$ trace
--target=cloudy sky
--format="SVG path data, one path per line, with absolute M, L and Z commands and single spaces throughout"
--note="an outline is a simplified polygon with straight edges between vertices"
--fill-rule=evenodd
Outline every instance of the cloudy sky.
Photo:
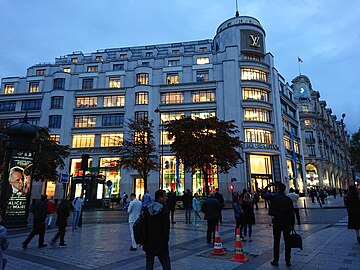
M 54 58 L 77 51 L 88 53 L 101 49 L 178 42 L 213 38 L 217 27 L 224 21 L 234 16 L 235 10 L 235 0 L 76 0 L 51 1 L 47 0 L 0 0 L 1 13 L 0 20 L 0 78 L 12 76 L 25 76 L 27 68 L 37 63 L 54 62 Z M 299 73 L 297 60 L 298 56 L 302 58 L 301 72 L 310 78 L 313 88 L 320 92 L 321 99 L 326 100 L 328 106 L 340 120 L 342 113 L 346 113 L 345 123 L 352 134 L 360 128 L 360 49 L 360 0 L 256 0 L 250 1 L 238 0 L 240 15 L 248 15 L 257 18 L 263 26 L 267 34 L 266 41 L 267 51 L 275 55 L 275 64 L 280 73 L 290 82 Z

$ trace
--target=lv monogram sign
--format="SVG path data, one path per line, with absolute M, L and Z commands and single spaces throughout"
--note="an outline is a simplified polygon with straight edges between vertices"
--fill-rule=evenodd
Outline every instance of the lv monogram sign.
M 252 43 L 251 42 L 250 46 L 258 48 L 260 48 L 260 44 L 259 43 L 260 37 L 258 36 L 250 35 L 250 36 Z

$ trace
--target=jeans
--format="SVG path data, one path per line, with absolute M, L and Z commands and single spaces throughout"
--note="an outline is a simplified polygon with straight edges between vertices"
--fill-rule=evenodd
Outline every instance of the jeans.
M 65 243 L 64 239 L 66 230 L 66 226 L 59 226 L 58 229 L 58 231 L 52 239 L 51 242 L 54 243 L 56 242 L 59 237 L 60 239 L 60 245 L 64 245 Z
M 197 225 L 198 217 L 199 213 L 198 212 L 194 210 L 194 225 L 196 226 Z
M 207 243 L 209 243 L 211 242 L 211 238 L 213 238 L 214 243 L 215 241 L 215 231 L 216 227 L 218 224 L 218 219 L 216 218 L 212 218 L 214 219 L 208 219 L 207 222 Z
M 40 246 L 44 244 L 45 226 L 45 222 L 36 222 L 38 223 L 34 223 L 32 230 L 26 239 L 23 243 L 24 246 L 27 246 L 28 244 L 36 234 L 39 234 L 38 245 Z
M 186 219 L 186 223 L 190 223 L 191 221 L 191 214 L 192 208 L 190 207 L 186 207 L 185 210 Z
M 169 254 L 169 249 L 165 250 L 158 255 L 157 256 L 159 260 L 163 270 L 171 270 L 171 264 Z M 153 270 L 154 268 L 155 255 L 147 253 L 146 254 L 146 270 Z
M 236 217 L 235 220 L 236 218 L 236 222 L 235 235 L 236 233 L 236 229 L 239 229 L 240 230 L 240 234 L 242 237 L 243 233 L 243 221 L 242 217 Z
M 81 211 L 74 211 L 73 214 L 73 224 L 72 228 L 73 230 L 77 229 L 80 215 Z
M 252 235 L 252 224 L 244 224 L 244 236 L 246 236 L 247 234 L 247 230 L 248 228 L 248 236 L 251 237 Z
M 291 249 L 288 242 L 290 231 L 291 230 L 289 225 L 286 225 L 274 223 L 273 226 L 273 234 L 274 238 L 273 249 L 274 261 L 277 262 L 279 261 L 280 240 L 281 236 L 281 232 L 283 232 L 283 235 L 285 243 L 285 260 L 286 262 L 290 262 L 291 258 Z

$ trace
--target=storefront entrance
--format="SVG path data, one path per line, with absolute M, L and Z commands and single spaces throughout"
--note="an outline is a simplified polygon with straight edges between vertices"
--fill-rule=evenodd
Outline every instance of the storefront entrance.
M 252 191 L 263 189 L 269 184 L 273 182 L 272 171 L 272 161 L 271 156 L 257 155 L 249 155 L 250 161 L 251 185 Z
M 133 187 L 134 192 L 140 201 L 144 193 L 144 180 L 141 178 L 134 178 L 133 182 L 134 184 L 134 189 Z
M 267 185 L 273 182 L 272 177 L 271 175 L 257 175 L 253 174 L 251 175 L 252 183 L 252 190 L 255 191 L 260 189 L 264 189 Z

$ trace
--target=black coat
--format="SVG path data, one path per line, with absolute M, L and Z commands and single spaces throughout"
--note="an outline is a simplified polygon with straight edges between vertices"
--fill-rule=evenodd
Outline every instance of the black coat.
M 47 205 L 46 201 L 42 200 L 37 200 L 35 204 L 32 207 L 32 212 L 34 216 L 33 219 L 34 224 L 39 223 L 44 223 L 47 216 Z
M 170 211 L 171 209 L 171 211 L 175 210 L 176 202 L 176 196 L 174 192 L 169 192 L 167 196 L 167 205 Z
M 224 200 L 223 195 L 217 192 L 214 193 L 215 197 L 215 200 L 216 198 L 219 202 L 221 207 L 224 207 Z
M 67 203 L 68 202 L 61 202 L 58 206 L 56 211 L 57 213 L 57 215 L 56 226 L 61 227 L 66 227 L 67 225 L 67 219 L 69 215 L 69 207 Z
M 220 218 L 221 208 L 221 206 L 217 199 L 213 198 L 215 197 L 210 197 L 205 200 L 201 207 L 201 211 L 206 214 L 205 215 L 204 219 L 206 220 L 211 219 L 216 219 Z
M 348 213 L 348 228 L 351 229 L 360 229 L 360 199 L 358 195 L 348 195 L 346 198 L 346 205 Z
M 295 219 L 293 205 L 292 199 L 291 199 L 283 193 L 281 192 L 280 192 L 270 199 L 269 212 L 268 214 L 274 217 L 273 219 L 273 223 L 278 225 L 289 226 L 293 227 L 294 225 Z
M 242 208 L 244 215 L 243 214 L 243 219 L 245 224 L 255 225 L 255 217 L 253 203 L 251 202 L 247 202 L 243 201 Z
M 149 209 L 151 208 L 154 209 L 156 205 L 160 204 L 159 202 L 155 202 L 147 208 L 146 213 L 146 239 L 143 245 L 143 249 L 145 252 L 156 256 L 162 254 L 168 250 L 168 246 L 170 230 L 169 209 L 166 205 L 163 205 L 161 210 L 155 213 Z
M 190 192 L 186 192 L 183 197 L 183 202 L 184 208 L 192 208 L 192 196 Z

